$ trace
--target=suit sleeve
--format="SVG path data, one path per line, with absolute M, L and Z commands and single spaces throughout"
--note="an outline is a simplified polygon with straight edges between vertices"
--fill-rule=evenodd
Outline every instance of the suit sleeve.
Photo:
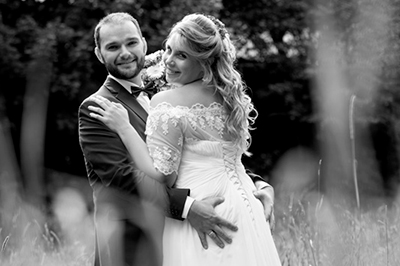
M 269 186 L 271 185 L 263 179 L 260 175 L 255 174 L 249 170 L 247 168 L 246 171 L 247 175 L 251 178 L 254 183 L 259 182 L 257 181 L 262 181 L 264 185 L 263 185 L 264 187 Z
M 79 107 L 79 141 L 84 155 L 88 177 L 90 183 L 101 182 L 104 186 L 108 186 L 119 189 L 128 193 L 141 194 L 147 198 L 159 200 L 164 191 L 162 191 L 156 181 L 146 176 L 140 171 L 136 167 L 124 145 L 117 134 L 111 130 L 100 121 L 91 117 L 89 114 L 88 105 L 97 105 L 90 101 L 86 101 Z M 182 220 L 183 209 L 186 199 L 189 194 L 189 189 L 185 189 L 167 188 L 166 190 L 170 206 L 165 208 L 166 216 L 176 219 Z M 135 124 L 138 131 L 144 132 L 144 125 Z
M 79 141 L 84 155 L 88 177 L 91 184 L 101 181 L 104 186 L 108 186 L 120 189 L 129 193 L 137 194 L 137 184 L 139 180 L 135 180 L 136 177 L 142 179 L 144 175 L 135 175 L 136 168 L 121 140 L 116 133 L 112 131 L 100 121 L 93 118 L 89 115 L 90 111 L 88 109 L 88 105 L 96 105 L 94 102 L 86 101 L 80 106 L 79 113 Z
M 187 189 L 167 188 L 167 193 L 169 200 L 169 208 L 166 209 L 166 216 L 177 220 L 183 220 L 182 215 L 187 196 L 189 196 L 191 190 Z

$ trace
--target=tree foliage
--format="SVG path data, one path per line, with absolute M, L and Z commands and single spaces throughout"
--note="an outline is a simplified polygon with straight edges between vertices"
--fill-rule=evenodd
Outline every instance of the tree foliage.
M 318 65 L 318 59 L 313 52 L 318 48 L 318 40 L 323 29 L 334 29 L 335 34 L 333 49 L 342 49 L 347 57 L 344 67 L 354 74 L 348 76 L 354 85 L 354 92 L 362 96 L 362 86 L 373 81 L 380 89 L 377 95 L 379 100 L 374 102 L 380 115 L 376 116 L 378 120 L 391 119 L 398 111 L 393 103 L 400 101 L 396 88 L 398 84 L 398 21 L 393 19 L 398 12 L 399 2 L 394 0 L 383 1 L 391 6 L 391 15 L 384 36 L 381 31 L 368 32 L 371 27 L 365 26 L 368 16 L 376 15 L 373 0 L 346 1 L 340 0 L 321 1 L 303 0 L 261 0 L 257 1 L 239 0 L 152 0 L 0 0 L 0 77 L 4 84 L 13 84 L 8 86 L 2 85 L 0 92 L 0 116 L 9 121 L 18 156 L 19 151 L 21 122 L 24 105 L 23 101 L 27 86 L 27 66 L 40 55 L 47 55 L 52 67 L 50 78 L 45 147 L 45 161 L 46 167 L 84 176 L 85 172 L 83 160 L 78 141 L 77 120 L 77 109 L 83 99 L 98 89 L 107 75 L 103 65 L 99 63 L 94 54 L 93 30 L 97 22 L 109 12 L 122 11 L 130 13 L 138 19 L 151 52 L 161 48 L 170 28 L 187 13 L 204 12 L 220 18 L 228 28 L 238 48 L 237 66 L 250 90 L 259 115 L 253 135 L 252 157 L 245 161 L 248 167 L 260 174 L 266 176 L 280 157 L 290 148 L 301 145 L 313 147 L 315 142 L 316 111 L 313 104 L 313 81 Z M 371 76 L 362 75 L 378 61 L 382 63 L 382 71 L 371 80 Z M 366 60 L 372 46 L 375 52 L 373 61 Z M 326 16 L 334 18 L 333 23 L 324 24 Z M 369 82 L 360 83 L 359 78 Z M 381 11 L 389 6 L 380 6 Z

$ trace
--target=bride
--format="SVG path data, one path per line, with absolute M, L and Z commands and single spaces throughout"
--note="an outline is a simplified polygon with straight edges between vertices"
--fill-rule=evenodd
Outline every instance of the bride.
M 145 144 L 129 122 L 126 110 L 119 104 L 111 102 L 104 98 L 98 97 L 93 100 L 102 108 L 91 106 L 91 115 L 104 123 L 118 134 L 141 170 L 151 177 L 172 186 L 190 188 L 192 197 L 199 200 L 212 196 L 223 196 L 226 201 L 216 207 L 216 212 L 223 217 L 235 223 L 239 229 L 234 234 L 235 241 L 221 249 L 212 242 L 208 249 L 203 249 L 196 231 L 187 221 L 178 221 L 166 217 L 163 238 L 163 265 L 168 266 L 206 265 L 269 266 L 281 265 L 277 250 L 272 237 L 269 223 L 265 219 L 263 205 L 253 194 L 255 187 L 250 177 L 246 173 L 240 157 L 247 154 L 251 138 L 249 132 L 257 114 L 249 97 L 245 92 L 246 87 L 234 65 L 236 52 L 224 24 L 216 18 L 200 14 L 190 14 L 174 25 L 167 39 L 163 58 L 166 68 L 166 78 L 172 89 L 159 92 L 152 98 L 146 131 L 147 139 Z M 215 233 L 211 231 L 207 234 L 212 238 Z

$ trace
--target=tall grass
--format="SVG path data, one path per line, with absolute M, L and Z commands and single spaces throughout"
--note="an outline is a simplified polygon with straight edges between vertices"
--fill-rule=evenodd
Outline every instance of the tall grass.
M 76 209 L 82 207 L 78 203 L 79 198 L 75 198 L 76 194 L 63 192 L 69 196 L 58 200 L 57 208 L 52 215 L 36 209 L 25 203 L 21 204 L 11 212 L 0 208 L 0 266 L 7 266 L 86 266 L 93 265 L 93 243 L 94 239 L 93 226 L 90 214 L 82 212 Z M 67 200 L 73 204 L 68 205 L 62 200 Z
M 273 234 L 283 266 L 328 266 L 332 265 L 349 266 L 393 266 L 400 265 L 400 254 L 398 250 L 400 243 L 399 227 L 400 223 L 400 212 L 397 204 L 389 208 L 385 204 L 375 210 L 361 213 L 356 208 L 353 212 L 341 204 L 334 204 L 322 197 L 315 200 L 296 199 L 290 196 L 288 200 L 278 200 L 275 211 L 276 215 L 276 227 Z M 7 231 L 0 227 L 0 266 L 52 266 L 56 265 L 67 266 L 87 266 L 92 265 L 93 257 L 93 247 L 91 243 L 93 238 L 91 221 L 75 223 L 72 229 L 64 226 L 55 219 L 48 219 L 43 223 L 35 219 L 29 220 L 22 207 L 12 219 L 11 230 Z M 82 231 L 87 233 L 83 238 Z M 89 214 L 86 218 L 91 219 Z
M 283 266 L 293 265 L 298 266 L 337 265 L 360 266 L 377 266 L 400 265 L 400 254 L 397 250 L 400 245 L 400 235 L 399 231 L 400 217 L 398 205 L 394 205 L 390 209 L 385 205 L 373 211 L 361 213 L 356 210 L 352 212 L 342 204 L 332 205 L 322 199 L 314 205 L 311 201 L 305 202 L 299 200 L 295 202 L 291 201 L 287 206 L 279 206 L 277 216 L 277 225 L 274 237 L 282 262 Z
M 77 242 L 66 244 L 66 242 L 61 240 L 57 233 L 46 226 L 44 228 L 40 228 L 41 234 L 38 234 L 37 237 L 24 239 L 21 244 L 16 244 L 13 240 L 13 233 L 10 234 L 4 237 L 2 235 L 3 242 L 0 254 L 0 265 L 5 266 L 53 266 L 57 265 L 74 266 L 86 266 L 93 265 L 92 260 L 93 254 L 88 253 L 82 242 Z M 25 226 L 38 226 L 37 222 L 32 224 L 28 224 Z

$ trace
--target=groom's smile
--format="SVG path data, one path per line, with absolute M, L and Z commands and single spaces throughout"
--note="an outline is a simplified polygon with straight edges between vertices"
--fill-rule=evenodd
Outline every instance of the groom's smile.
M 139 74 L 143 67 L 146 53 L 147 51 L 147 44 L 134 23 L 130 21 L 124 21 L 116 24 L 109 24 L 105 25 L 100 29 L 101 43 L 100 47 L 95 47 L 95 52 L 99 60 L 103 63 L 110 74 L 117 78 L 130 80 L 134 79 L 140 84 L 140 76 Z
M 136 68 L 137 66 L 137 60 L 133 60 L 128 62 L 123 62 L 117 63 L 117 65 L 118 67 L 122 67 L 124 69 L 129 69 Z

